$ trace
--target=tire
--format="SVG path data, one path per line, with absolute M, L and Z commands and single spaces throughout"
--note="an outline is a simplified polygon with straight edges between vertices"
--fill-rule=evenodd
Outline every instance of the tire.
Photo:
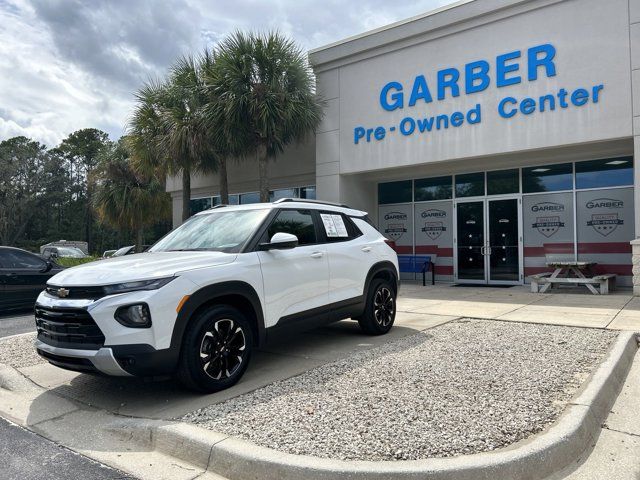
M 360 326 L 363 331 L 370 335 L 379 335 L 386 334 L 392 327 L 395 319 L 396 311 L 396 292 L 392 284 L 387 280 L 378 278 L 373 280 L 370 286 L 366 301 L 365 309 L 362 315 L 358 320 Z
M 177 376 L 186 387 L 204 393 L 212 393 L 231 387 L 242 377 L 249 363 L 253 345 L 253 335 L 251 327 L 244 315 L 238 310 L 230 306 L 224 305 L 217 305 L 207 309 L 197 316 L 188 327 L 183 340 Z

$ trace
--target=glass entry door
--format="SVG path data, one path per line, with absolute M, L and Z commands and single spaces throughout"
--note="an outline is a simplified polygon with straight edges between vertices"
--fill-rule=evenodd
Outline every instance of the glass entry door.
M 521 253 L 520 208 L 519 199 L 514 197 L 460 202 L 456 202 L 456 281 L 462 283 L 521 284 Z
M 485 238 L 485 201 L 457 202 L 456 209 L 457 241 L 456 249 L 457 257 L 457 280 L 467 283 L 486 283 Z
M 488 242 L 486 254 L 488 262 L 488 279 L 490 283 L 520 283 L 519 206 L 517 197 L 509 199 L 487 200 L 488 209 Z

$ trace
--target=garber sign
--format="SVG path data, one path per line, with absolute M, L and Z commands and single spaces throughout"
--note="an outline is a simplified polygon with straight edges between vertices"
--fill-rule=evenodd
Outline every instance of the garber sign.
M 423 74 L 417 75 L 408 85 L 394 80 L 384 85 L 380 92 L 379 101 L 381 108 L 388 112 L 427 105 L 463 95 L 472 95 L 484 91 L 494 83 L 496 89 L 518 84 L 524 81 L 532 82 L 537 80 L 539 76 L 552 77 L 556 76 L 555 56 L 557 52 L 552 44 L 542 44 L 529 48 L 525 51 L 517 50 L 497 56 L 493 65 L 484 59 L 468 63 L 461 68 L 451 67 L 439 70 L 430 79 Z M 354 144 L 377 142 L 383 141 L 387 136 L 398 132 L 403 136 L 418 134 L 427 134 L 434 131 L 461 127 L 466 123 L 471 125 L 482 123 L 482 105 L 478 103 L 467 111 L 456 111 L 446 114 L 418 117 L 408 115 L 395 124 L 387 126 L 369 126 L 359 125 L 354 128 Z M 569 91 L 564 88 L 543 94 L 536 98 L 505 96 L 498 102 L 497 113 L 502 118 L 509 119 L 521 115 L 527 116 L 535 113 L 582 106 L 590 102 L 598 104 L 604 85 L 600 84 L 585 88 L 577 88 Z

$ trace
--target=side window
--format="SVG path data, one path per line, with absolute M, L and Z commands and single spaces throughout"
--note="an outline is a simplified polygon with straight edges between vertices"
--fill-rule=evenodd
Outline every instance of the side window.
M 362 231 L 358 228 L 350 217 L 345 217 L 345 223 L 347 227 L 348 233 L 349 231 L 349 238 L 352 239 L 359 237 L 363 235 Z
M 18 251 L 5 250 L 2 254 L 1 262 L 4 268 L 15 269 L 40 269 L 45 266 L 45 262 L 40 258 L 30 254 Z
M 315 227 L 311 210 L 281 210 L 269 228 L 267 234 L 269 239 L 276 233 L 280 232 L 293 234 L 297 237 L 300 245 L 306 245 L 318 243 Z

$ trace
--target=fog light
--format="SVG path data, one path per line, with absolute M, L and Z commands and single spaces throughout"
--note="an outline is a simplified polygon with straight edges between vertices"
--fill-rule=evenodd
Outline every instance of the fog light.
M 147 328 L 151 326 L 151 316 L 147 303 L 142 303 L 140 304 L 136 304 L 119 307 L 116 311 L 114 317 L 119 323 L 127 327 L 136 328 Z

